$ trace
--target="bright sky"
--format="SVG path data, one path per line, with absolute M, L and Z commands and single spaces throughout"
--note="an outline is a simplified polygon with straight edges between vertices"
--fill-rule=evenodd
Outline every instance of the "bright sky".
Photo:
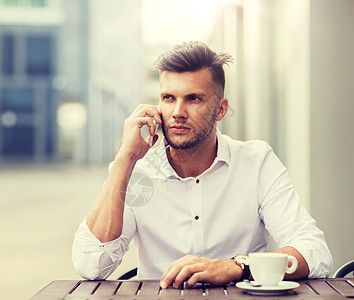
M 163 43 L 172 45 L 184 41 L 197 40 L 206 42 L 215 19 L 218 16 L 219 10 L 223 3 L 231 1 L 229 0 L 142 0 L 142 24 L 143 31 L 142 33 L 144 42 L 150 45 L 160 44 Z

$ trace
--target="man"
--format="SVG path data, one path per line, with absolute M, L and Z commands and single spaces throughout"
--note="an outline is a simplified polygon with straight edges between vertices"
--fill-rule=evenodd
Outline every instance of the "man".
M 325 277 L 329 275 L 332 259 L 323 235 L 305 209 L 300 206 L 298 197 L 284 167 L 266 143 L 259 141 L 244 142 L 233 140 L 218 131 L 216 124 L 224 118 L 228 109 L 228 101 L 224 96 L 225 79 L 223 65 L 232 59 L 229 55 L 215 53 L 202 43 L 193 42 L 183 44 L 160 56 L 155 64 L 160 72 L 160 86 L 161 92 L 159 106 L 139 105 L 126 121 L 120 148 L 111 166 L 111 170 L 98 198 L 77 231 L 73 247 L 73 261 L 79 273 L 87 279 L 106 279 L 119 264 L 133 237 L 139 256 L 138 279 L 160 279 L 162 289 L 172 285 L 177 288 L 185 281 L 188 288 L 199 282 L 222 285 L 250 277 L 246 258 L 235 255 L 266 251 L 265 229 L 271 235 L 279 247 L 277 251 L 295 256 L 298 261 L 298 267 L 295 273 L 286 276 L 289 280 L 307 277 Z M 154 145 L 159 137 L 155 134 L 156 124 L 162 126 L 164 139 L 157 148 L 150 149 L 149 138 Z M 140 129 L 148 125 L 150 138 L 142 137 Z

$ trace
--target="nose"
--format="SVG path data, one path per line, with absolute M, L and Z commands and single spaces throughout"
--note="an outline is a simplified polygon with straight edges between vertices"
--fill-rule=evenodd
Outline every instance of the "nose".
M 186 106 L 183 100 L 184 99 L 177 99 L 175 102 L 172 117 L 176 119 L 181 118 L 187 118 L 188 115 L 186 110 Z

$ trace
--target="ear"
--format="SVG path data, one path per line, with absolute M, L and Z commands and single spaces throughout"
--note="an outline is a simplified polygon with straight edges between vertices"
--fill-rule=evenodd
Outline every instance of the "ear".
M 221 98 L 223 99 L 219 100 L 219 110 L 216 117 L 216 121 L 221 121 L 225 116 L 228 110 L 228 99 L 226 98 Z

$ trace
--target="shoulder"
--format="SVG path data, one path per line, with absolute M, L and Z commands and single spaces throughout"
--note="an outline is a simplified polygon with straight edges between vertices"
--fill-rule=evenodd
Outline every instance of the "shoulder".
M 258 166 L 263 165 L 264 161 L 274 156 L 275 156 L 273 151 L 271 147 L 267 142 L 259 140 L 252 140 L 246 141 L 236 140 L 226 135 L 222 135 L 221 140 L 222 146 L 224 150 L 220 149 L 220 153 L 224 153 L 223 155 L 232 166 L 236 166 L 240 167 L 241 165 L 250 167 L 251 166 Z
M 259 140 L 254 140 L 244 141 L 232 139 L 232 138 L 226 135 L 223 135 L 223 137 L 231 155 L 231 156 L 235 155 L 239 155 L 258 156 L 264 156 L 268 153 L 272 151 L 271 147 L 267 142 Z

